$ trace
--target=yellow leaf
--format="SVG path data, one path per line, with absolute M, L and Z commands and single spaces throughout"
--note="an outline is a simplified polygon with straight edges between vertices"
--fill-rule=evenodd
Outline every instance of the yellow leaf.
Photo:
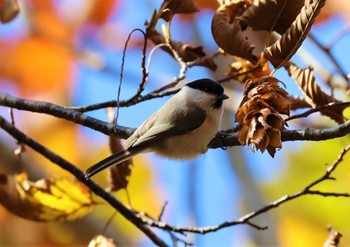
M 26 174 L 23 173 L 15 176 L 0 174 L 0 203 L 11 212 L 21 217 L 36 221 L 51 221 L 55 220 L 64 221 L 74 221 L 83 217 L 92 211 L 94 204 L 91 192 L 82 184 L 76 180 L 63 178 L 61 179 L 42 179 L 36 182 L 29 181 Z

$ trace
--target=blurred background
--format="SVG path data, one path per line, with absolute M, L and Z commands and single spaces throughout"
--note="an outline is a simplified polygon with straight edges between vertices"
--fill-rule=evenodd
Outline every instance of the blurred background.
M 144 29 L 144 23 L 151 18 L 153 11 L 161 5 L 161 0 L 73 0 L 20 0 L 20 13 L 13 21 L 0 25 L 0 90 L 24 98 L 50 102 L 64 106 L 82 106 L 116 99 L 117 95 L 123 48 L 129 32 L 135 28 Z M 272 159 L 267 153 L 251 152 L 248 147 L 235 147 L 224 150 L 212 150 L 192 162 L 176 162 L 150 155 L 139 156 L 135 159 L 128 188 L 132 207 L 157 217 L 164 203 L 168 202 L 162 219 L 172 225 L 185 226 L 207 226 L 237 219 L 287 194 L 295 193 L 325 173 L 326 164 L 331 164 L 349 141 L 348 137 L 322 142 L 286 142 Z M 268 230 L 260 231 L 245 225 L 226 228 L 210 234 L 181 236 L 197 246 L 321 246 L 328 236 L 327 225 L 331 225 L 343 234 L 342 246 L 350 246 L 350 199 L 306 196 L 285 204 L 252 220 L 259 225 L 268 226 Z M 83 170 L 109 155 L 108 137 L 98 132 L 50 116 L 14 110 L 17 127 L 26 133 Z M 0 206 L 0 246 L 86 246 L 93 236 L 102 232 L 113 211 L 107 204 L 97 206 L 90 215 L 76 222 L 65 223 L 55 222 L 43 223 L 33 222 L 16 217 Z M 323 45 L 331 44 L 331 52 L 345 72 L 350 70 L 349 29 L 350 2 L 342 0 L 327 1 L 311 32 Z M 8 174 L 27 172 L 31 181 L 47 177 L 62 177 L 70 175 L 28 148 L 19 160 L 13 153 L 17 142 L 0 130 L 0 172 Z M 212 0 L 197 0 L 201 12 L 193 15 L 177 15 L 172 24 L 172 39 L 202 46 L 209 55 L 218 49 L 211 35 L 211 19 L 218 4 Z M 127 99 L 134 95 L 141 78 L 142 36 L 136 33 L 132 37 L 126 55 L 121 99 Z M 179 65 L 166 53 L 158 49 L 153 56 L 146 93 L 171 81 L 179 72 Z M 152 246 L 151 242 L 137 229 L 118 214 L 104 234 L 113 239 L 118 246 Z M 298 53 L 292 59 L 301 66 L 312 65 L 317 72 L 327 72 L 339 77 L 336 68 L 314 43 L 307 39 Z M 167 97 L 143 102 L 134 106 L 120 109 L 118 124 L 135 128 L 164 103 Z M 227 103 L 222 129 L 234 127 L 234 113 L 242 97 L 242 85 L 234 81 L 224 83 L 230 99 Z M 349 156 L 334 174 L 337 180 L 324 183 L 318 189 L 341 192 L 350 192 Z M 206 77 L 222 79 L 233 58 L 225 57 L 217 59 L 218 70 L 214 73 L 203 67 L 190 68 L 185 81 Z M 288 128 L 331 127 L 336 124 L 324 117 L 315 114 L 310 121 L 292 123 Z M 297 87 L 281 68 L 275 76 L 286 84 L 289 94 L 302 95 Z M 86 113 L 107 122 L 106 109 Z M 93 179 L 103 186 L 107 186 L 106 171 Z M 155 231 L 170 244 L 172 238 L 165 232 Z M 118 191 L 117 197 L 127 203 L 126 191 Z M 8 109 L 0 106 L 0 114 L 9 118 Z M 339 78 L 340 89 L 346 84 Z

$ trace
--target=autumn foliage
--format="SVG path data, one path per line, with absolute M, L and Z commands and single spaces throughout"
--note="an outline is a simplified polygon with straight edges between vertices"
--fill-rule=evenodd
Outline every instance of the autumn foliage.
M 161 246 L 191 245 L 189 234 L 203 234 L 200 238 L 206 239 L 208 233 L 230 227 L 230 239 L 218 237 L 214 241 L 236 243 L 235 225 L 246 225 L 252 238 L 246 245 L 312 246 L 313 240 L 318 245 L 326 241 L 324 246 L 337 246 L 343 233 L 345 238 L 350 236 L 350 231 L 340 223 L 340 232 L 331 228 L 328 238 L 319 219 L 327 216 L 330 223 L 347 219 L 348 202 L 326 201 L 330 197 L 350 197 L 346 190 L 349 186 L 349 171 L 339 174 L 333 172 L 346 162 L 350 129 L 347 111 L 349 105 L 349 80 L 348 61 L 341 63 L 331 50 L 349 33 L 348 26 L 341 30 L 328 45 L 321 42 L 313 32 L 316 22 L 319 31 L 341 9 L 333 1 L 317 0 L 169 0 L 144 2 L 115 0 L 60 1 L 48 0 L 0 0 L 0 205 L 0 244 L 19 244 L 18 233 L 4 234 L 8 229 L 27 228 L 28 221 L 43 222 L 48 225 L 31 225 L 28 234 L 35 237 L 25 244 L 109 246 L 155 244 Z M 236 176 L 226 181 L 227 172 L 210 174 L 210 182 L 203 171 L 210 166 L 201 166 L 202 170 L 191 173 L 186 170 L 177 177 L 175 172 L 167 172 L 168 177 L 173 175 L 181 188 L 181 199 L 177 201 L 164 185 L 168 180 L 143 156 L 138 156 L 109 169 L 108 173 L 86 181 L 83 171 L 95 162 L 122 149 L 122 142 L 133 132 L 138 112 L 132 107 L 145 102 L 173 95 L 185 83 L 200 76 L 211 77 L 223 85 L 230 98 L 225 106 L 229 117 L 223 123 L 228 128 L 219 131 L 208 147 L 227 150 L 203 162 L 215 163 L 215 172 L 223 171 L 224 157 L 230 156 L 230 168 Z M 217 184 L 229 189 L 225 182 L 236 181 L 243 195 L 233 195 L 225 190 L 225 198 L 235 198 L 235 202 L 225 214 L 230 215 L 234 209 L 245 215 L 234 219 L 225 218 L 223 224 L 216 221 L 200 228 L 206 221 L 196 218 L 203 214 L 209 218 L 221 210 L 199 211 L 207 202 L 227 205 L 225 200 L 218 202 L 211 198 L 204 202 L 197 202 L 204 195 L 218 196 Z M 276 159 L 290 169 L 271 182 L 262 183 L 249 174 L 250 157 L 263 157 L 258 165 L 268 167 Z M 293 210 L 296 205 L 281 210 L 274 224 L 270 218 L 262 223 L 255 220 L 283 204 L 306 195 L 326 196 L 315 203 L 314 197 L 301 209 Z M 309 40 L 329 60 L 327 66 L 321 63 L 318 54 L 302 49 Z M 181 203 L 192 209 L 183 224 L 177 212 L 177 206 Z M 247 146 L 249 151 L 247 155 L 234 146 Z M 133 123 L 127 126 L 119 120 L 121 116 Z M 266 243 L 259 233 L 266 234 L 272 242 Z M 301 146 L 303 141 L 319 141 L 308 146 Z M 300 141 L 293 149 L 286 141 Z M 322 186 L 329 179 L 338 185 Z M 266 230 L 269 223 L 273 224 L 269 233 L 255 230 Z M 313 165 L 319 153 L 326 155 Z M 156 184 L 155 180 L 161 176 L 164 184 Z M 321 207 L 327 213 L 315 216 Z M 253 165 L 256 175 L 260 171 Z M 247 164 L 237 164 L 244 159 Z

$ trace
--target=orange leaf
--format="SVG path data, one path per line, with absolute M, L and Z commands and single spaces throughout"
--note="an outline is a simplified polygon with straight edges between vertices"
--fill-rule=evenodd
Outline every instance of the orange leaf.
M 7 65 L 4 69 L 4 76 L 9 78 L 19 83 L 21 87 L 20 90 L 24 93 L 37 92 L 60 88 L 66 89 L 68 83 L 71 70 L 71 54 L 67 51 L 65 47 L 59 45 L 39 38 L 30 37 L 16 45 L 18 46 L 14 49 L 8 52 L 6 56 L 8 58 Z
M 119 1 L 115 0 L 102 0 L 104 1 L 98 0 L 94 0 L 93 3 L 87 18 L 87 21 L 93 24 L 97 25 L 101 25 L 106 22 L 106 21 L 111 15 L 115 9 Z

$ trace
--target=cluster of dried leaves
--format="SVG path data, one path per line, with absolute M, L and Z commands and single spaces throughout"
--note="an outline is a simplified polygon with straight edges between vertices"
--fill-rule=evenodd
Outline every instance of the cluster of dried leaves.
M 348 105 L 341 102 L 323 91 L 316 81 L 312 68 L 303 69 L 290 62 L 291 57 L 295 54 L 307 36 L 316 18 L 325 4 L 325 0 L 294 0 L 288 1 L 278 0 L 274 1 L 266 0 L 223 0 L 213 17 L 212 24 L 212 34 L 221 51 L 234 57 L 236 61 L 231 64 L 228 74 L 229 78 L 235 78 L 245 83 L 244 96 L 236 115 L 236 121 L 240 123 L 239 140 L 242 145 L 252 145 L 252 150 L 255 147 L 263 152 L 267 149 L 271 156 L 275 155 L 276 148 L 281 148 L 280 129 L 285 128 L 284 120 L 279 114 L 289 114 L 290 109 L 306 107 L 314 108 L 333 104 L 335 107 L 322 109 L 320 113 L 340 123 L 344 123 L 343 111 Z M 300 98 L 288 97 L 288 93 L 277 86 L 277 79 L 265 77 L 271 74 L 267 62 L 271 63 L 275 68 L 273 72 L 284 66 L 289 74 L 295 81 L 306 97 Z M 255 53 L 256 40 L 250 40 L 247 35 L 247 29 L 251 32 L 260 31 L 266 31 L 270 34 L 265 42 L 265 47 L 260 55 Z M 276 32 L 280 37 L 271 36 Z
M 262 30 L 270 32 L 275 31 L 281 35 L 277 40 L 265 47 L 262 55 L 270 61 L 276 69 L 285 65 L 296 52 L 306 37 L 316 17 L 325 3 L 325 0 L 297 0 L 287 1 L 279 0 L 275 1 L 263 0 L 256 1 L 248 0 L 228 0 L 221 3 L 214 16 L 212 22 L 212 34 L 219 47 L 226 53 L 243 58 L 256 65 L 258 60 L 257 56 L 253 52 L 255 44 L 247 38 L 245 31 L 248 27 L 256 31 Z
M 243 145 L 247 144 L 252 146 L 252 150 L 255 147 L 263 152 L 267 150 L 271 156 L 274 156 L 276 149 L 282 147 L 280 130 L 284 127 L 284 120 L 280 114 L 290 115 L 290 102 L 288 98 L 288 93 L 278 85 L 279 81 L 273 77 L 262 77 L 254 80 L 249 80 L 245 83 L 244 96 L 236 114 L 236 121 L 242 124 L 238 137 L 239 141 Z

